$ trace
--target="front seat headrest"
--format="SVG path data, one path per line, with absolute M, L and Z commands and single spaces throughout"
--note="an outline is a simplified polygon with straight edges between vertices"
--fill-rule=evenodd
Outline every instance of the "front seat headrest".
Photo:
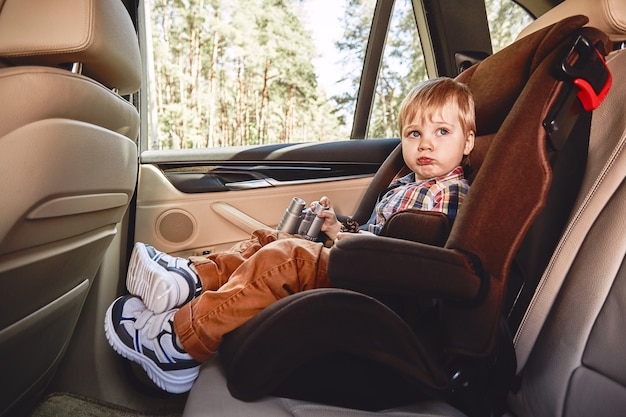
M 46 0 L 5 0 L 0 9 L 0 59 L 11 65 L 33 65 L 59 67 L 67 67 L 74 63 L 83 63 L 83 74 L 102 83 L 109 88 L 116 89 L 123 95 L 133 93 L 139 89 L 141 81 L 141 66 L 140 53 L 136 34 L 128 12 L 120 0 L 65 0 L 61 2 Z
M 588 26 L 594 27 L 607 34 L 612 42 L 620 42 L 626 40 L 626 3 L 622 0 L 602 0 L 598 1 L 584 0 L 566 0 L 541 16 L 532 23 L 522 30 L 518 37 L 518 39 L 570 16 L 581 14 L 587 16 L 589 20 Z

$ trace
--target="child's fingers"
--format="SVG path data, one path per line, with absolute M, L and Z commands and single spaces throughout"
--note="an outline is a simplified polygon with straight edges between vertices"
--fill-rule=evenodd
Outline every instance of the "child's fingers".
M 320 204 L 326 207 L 330 207 L 330 201 L 327 196 L 322 196 L 319 201 Z

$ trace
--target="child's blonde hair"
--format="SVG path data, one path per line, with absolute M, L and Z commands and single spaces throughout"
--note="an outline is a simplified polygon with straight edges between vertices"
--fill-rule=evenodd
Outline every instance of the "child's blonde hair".
M 416 86 L 405 98 L 400 106 L 398 122 L 399 122 L 400 135 L 402 138 L 404 125 L 414 119 L 417 114 L 421 115 L 422 119 L 432 116 L 443 109 L 444 105 L 453 100 L 457 106 L 462 127 L 466 133 L 472 132 L 476 133 L 475 114 L 475 108 L 472 94 L 468 86 L 451 78 L 445 77 L 438 77 L 423 82 Z

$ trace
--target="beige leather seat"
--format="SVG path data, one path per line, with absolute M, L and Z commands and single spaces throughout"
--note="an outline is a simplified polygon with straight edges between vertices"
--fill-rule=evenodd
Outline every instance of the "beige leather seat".
M 136 182 L 139 117 L 136 109 L 125 97 L 140 88 L 141 66 L 137 37 L 129 15 L 121 0 L 0 0 L 0 177 L 0 415 L 43 388 L 53 374 L 70 338 L 93 279 L 133 195 Z
M 510 395 L 506 416 L 623 416 L 626 409 L 626 327 L 623 320 L 626 315 L 626 196 L 626 73 L 626 51 L 617 51 L 607 58 L 608 65 L 613 74 L 613 87 L 602 106 L 593 113 L 589 159 L 581 191 L 574 210 L 574 214 L 542 280 L 522 325 L 515 337 L 516 354 L 518 359 L 519 389 Z M 217 360 L 205 364 L 188 398 L 183 416 L 309 416 L 463 416 L 461 412 L 442 402 L 422 402 L 400 408 L 378 412 L 359 411 L 281 398 L 271 397 L 252 403 L 237 400 L 229 394 L 223 373 Z M 626 38 L 626 4 L 621 0 L 567 0 L 536 24 L 544 26 L 575 14 L 588 14 L 592 19 L 590 24 L 610 34 L 613 41 L 620 42 Z M 527 33 L 538 28 L 530 27 Z

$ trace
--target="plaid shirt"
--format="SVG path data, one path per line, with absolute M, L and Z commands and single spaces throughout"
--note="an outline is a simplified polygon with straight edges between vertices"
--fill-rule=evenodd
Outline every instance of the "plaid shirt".
M 385 221 L 395 212 L 412 208 L 422 210 L 443 212 L 453 221 L 455 218 L 460 206 L 470 187 L 468 182 L 464 177 L 463 167 L 459 166 L 447 174 L 438 177 L 416 182 L 414 172 L 392 182 L 388 189 L 375 207 L 376 218 L 374 223 L 368 226 L 370 232 L 379 234 Z

